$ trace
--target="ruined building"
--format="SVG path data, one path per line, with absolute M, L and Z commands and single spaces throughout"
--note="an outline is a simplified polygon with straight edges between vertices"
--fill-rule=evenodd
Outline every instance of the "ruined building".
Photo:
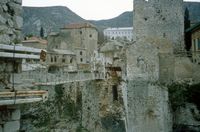
M 98 49 L 97 47 L 98 33 L 95 27 L 89 23 L 67 25 L 58 33 L 51 33 L 48 37 L 47 51 L 43 51 L 40 56 L 40 49 L 37 49 L 14 44 L 19 42 L 20 29 L 15 26 L 16 23 L 20 24 L 21 22 L 19 10 L 21 10 L 21 0 L 16 0 L 12 2 L 9 0 L 5 0 L 1 2 L 0 10 L 1 34 L 2 38 L 0 48 L 0 68 L 1 72 L 0 81 L 0 132 L 18 131 L 18 130 L 31 132 L 58 131 L 68 131 L 115 132 L 170 132 L 177 126 L 194 127 L 186 130 L 194 130 L 199 131 L 199 114 L 198 107 L 200 107 L 198 94 L 190 94 L 195 96 L 197 103 L 180 101 L 179 97 L 185 96 L 188 94 L 177 94 L 172 101 L 170 90 L 170 85 L 174 91 L 176 87 L 180 88 L 176 91 L 185 91 L 176 83 L 189 87 L 200 82 L 200 72 L 199 65 L 190 59 L 184 48 L 184 18 L 182 4 L 183 0 L 134 0 L 134 16 L 133 27 L 134 33 L 132 42 L 124 41 L 120 42 L 114 41 L 109 41 L 105 43 Z M 24 59 L 27 62 L 38 62 L 42 66 L 23 70 L 22 66 Z M 29 88 L 36 90 L 48 90 L 49 96 L 48 101 L 39 103 L 34 103 L 45 99 L 47 91 L 29 91 Z M 179 106 L 174 109 L 173 102 L 184 103 L 184 105 Z M 28 105 L 22 105 L 21 109 L 17 106 L 22 103 L 31 103 Z M 178 132 L 186 129 L 178 128 Z M 21 110 L 21 120 L 20 117 L 20 110 Z M 199 84 L 195 87 L 199 88 Z
M 61 30 L 59 34 L 52 34 L 48 37 L 49 47 L 48 45 L 49 50 L 53 49 L 57 49 L 70 50 L 74 52 L 77 56 L 77 62 L 80 64 L 87 64 L 91 62 L 91 60 L 89 60 L 90 57 L 94 55 L 94 51 L 97 50 L 98 33 L 96 27 L 88 23 L 80 23 L 78 24 L 71 24 L 67 25 L 63 28 Z
M 33 54 L 38 53 L 35 49 L 22 46 L 17 44 L 21 42 L 21 28 L 23 23 L 22 14 L 22 5 L 21 7 L 22 1 L 20 0 L 13 0 L 15 1 L 7 0 L 0 1 L 0 132 L 14 132 L 19 131 L 20 127 L 20 104 L 37 102 L 42 101 L 46 97 L 47 91 L 30 91 L 30 89 L 25 89 L 19 85 L 17 87 L 15 82 L 13 81 L 15 77 L 14 74 L 22 72 L 22 60 L 26 59 L 37 60 L 41 59 L 39 55 L 35 55 Z
M 172 131 L 172 126 L 174 122 L 172 116 L 174 116 L 169 105 L 168 90 L 167 85 L 175 82 L 195 80 L 198 79 L 194 76 L 199 76 L 195 70 L 195 66 L 187 56 L 186 52 L 184 50 L 184 28 L 183 1 L 181 0 L 134 0 L 134 19 L 133 23 L 134 33 L 134 39 L 135 43 L 130 46 L 127 53 L 127 72 L 128 82 L 127 86 L 128 92 L 128 132 L 146 132 L 148 129 L 148 132 L 168 132 Z

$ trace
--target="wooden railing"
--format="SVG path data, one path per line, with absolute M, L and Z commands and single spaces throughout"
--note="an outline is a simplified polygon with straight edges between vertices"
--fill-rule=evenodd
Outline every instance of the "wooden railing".
M 41 91 L 23 91 L 7 92 L 0 92 L 0 106 L 9 105 L 21 104 L 28 103 L 32 103 L 42 101 L 46 101 L 48 97 L 48 92 L 43 90 L 39 90 Z

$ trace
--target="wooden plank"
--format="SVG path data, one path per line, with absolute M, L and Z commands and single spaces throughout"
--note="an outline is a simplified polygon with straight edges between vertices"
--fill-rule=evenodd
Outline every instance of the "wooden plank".
M 0 49 L 4 50 L 13 51 L 15 50 L 16 51 L 28 52 L 33 53 L 40 53 L 42 49 L 40 49 L 28 47 L 18 45 L 12 46 L 14 45 L 10 45 L 0 44 Z
M 41 97 L 39 98 L 35 98 L 21 99 L 14 99 L 4 100 L 0 100 L 0 106 L 10 105 L 19 104 L 32 103 L 41 101 L 44 99 Z
M 14 58 L 25 59 L 35 59 L 39 60 L 40 58 L 40 56 L 38 55 L 25 54 L 15 53 L 13 56 L 13 53 L 4 52 L 0 52 L 0 57 L 10 58 Z
M 0 98 L 7 97 L 16 97 L 14 96 L 19 97 L 34 96 L 42 96 L 48 93 L 47 91 L 17 91 L 15 92 L 0 92 Z

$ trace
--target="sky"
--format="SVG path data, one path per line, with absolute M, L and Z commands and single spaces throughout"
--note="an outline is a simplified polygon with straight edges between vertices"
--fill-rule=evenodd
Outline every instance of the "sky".
M 23 6 L 32 6 L 36 7 L 53 6 L 65 6 L 72 10 L 74 12 L 81 17 L 87 20 L 96 20 L 109 19 L 117 16 L 126 11 L 132 11 L 133 9 L 133 0 L 22 0 L 23 4 Z M 184 0 L 187 1 L 196 1 L 200 2 L 200 0 Z

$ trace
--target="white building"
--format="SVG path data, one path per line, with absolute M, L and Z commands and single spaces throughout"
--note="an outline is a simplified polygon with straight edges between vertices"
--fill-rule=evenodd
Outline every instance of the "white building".
M 126 39 L 132 41 L 133 39 L 133 27 L 124 27 L 120 28 L 110 28 L 104 29 L 104 36 L 108 37 L 109 39 L 113 39 L 113 40 L 119 37 L 120 38 Z

